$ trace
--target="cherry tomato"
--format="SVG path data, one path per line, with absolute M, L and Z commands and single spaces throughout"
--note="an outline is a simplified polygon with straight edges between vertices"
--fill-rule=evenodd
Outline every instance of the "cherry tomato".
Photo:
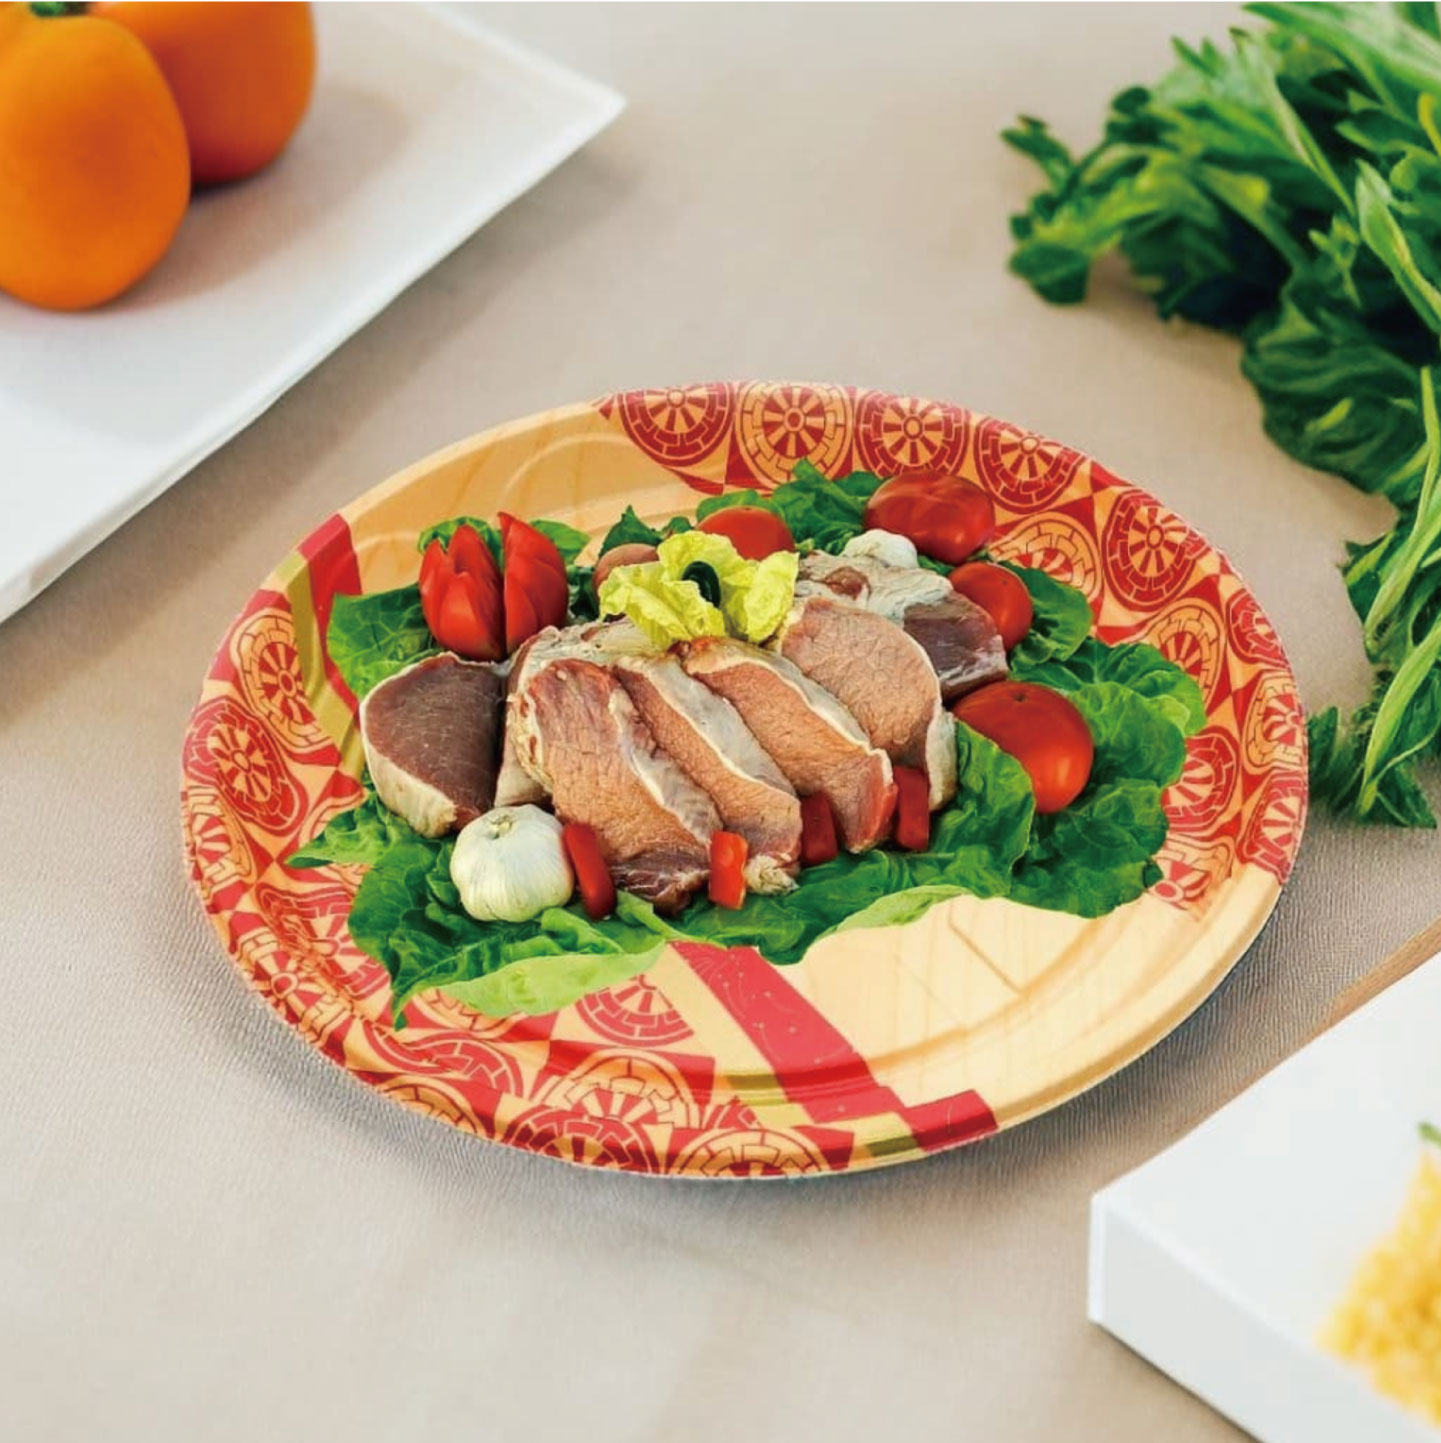
M 1033 618 L 1033 605 L 1029 591 L 1019 577 L 1004 567 L 989 562 L 977 561 L 960 565 L 949 575 L 952 588 L 985 610 L 995 623 L 1006 651 L 1010 652 L 1029 631 Z
M 1063 694 L 1036 684 L 1006 681 L 987 685 L 962 698 L 953 708 L 953 715 L 1018 760 L 1031 777 L 1038 814 L 1059 812 L 1077 797 L 1088 781 L 1094 756 L 1094 742 L 1083 716 Z
M 994 508 L 989 496 L 976 485 L 957 476 L 933 471 L 896 477 L 880 486 L 867 503 L 864 520 L 867 529 L 882 529 L 908 537 L 923 554 L 955 566 L 964 561 L 988 541 L 995 528 Z
M 643 543 L 626 543 L 612 548 L 600 556 L 593 570 L 592 585 L 598 599 L 601 586 L 615 567 L 648 563 L 658 559 L 658 552 L 655 546 Z
M 796 550 L 794 539 L 784 520 L 773 512 L 760 507 L 735 506 L 714 512 L 698 523 L 696 530 L 729 539 L 741 557 L 751 560 L 760 560 L 776 552 Z

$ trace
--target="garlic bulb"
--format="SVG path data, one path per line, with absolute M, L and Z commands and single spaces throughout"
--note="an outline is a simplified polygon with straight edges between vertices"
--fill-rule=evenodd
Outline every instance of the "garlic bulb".
M 842 555 L 871 558 L 889 566 L 901 568 L 916 568 L 919 563 L 918 551 L 914 543 L 904 536 L 880 529 L 871 529 L 851 539 L 843 548 Z
M 562 841 L 562 827 L 555 817 L 531 804 L 494 808 L 465 826 L 458 836 L 450 862 L 450 873 L 466 912 L 479 921 L 527 921 L 549 907 L 563 905 L 571 896 L 574 878 Z

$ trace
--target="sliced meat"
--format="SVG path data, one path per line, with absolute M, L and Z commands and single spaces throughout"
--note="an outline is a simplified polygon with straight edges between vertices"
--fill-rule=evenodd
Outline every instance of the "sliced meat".
M 902 618 L 903 627 L 925 651 L 939 679 L 943 698 L 947 704 L 982 685 L 1006 678 L 1008 671 L 1004 647 L 990 614 L 953 590 L 941 600 L 909 606 Z
M 890 762 L 884 751 L 872 746 L 855 720 L 836 699 L 782 657 L 732 639 L 704 637 L 681 647 L 684 669 L 732 704 L 757 740 L 801 796 L 824 792 L 834 809 L 846 848 L 860 852 L 874 846 L 887 834 L 895 797 Z
M 545 798 L 545 791 L 521 766 L 516 747 L 517 727 L 515 721 L 513 700 L 523 680 L 534 672 L 528 661 L 536 648 L 542 648 L 537 657 L 543 657 L 548 643 L 562 634 L 555 628 L 547 628 L 523 644 L 513 656 L 507 684 L 501 757 L 496 786 L 496 806 L 513 806 L 542 802 Z
M 852 714 L 873 745 L 886 752 L 893 763 L 923 770 L 929 779 L 931 810 L 941 807 L 955 794 L 957 764 L 954 722 L 944 708 L 939 680 L 925 650 L 902 627 L 886 617 L 832 597 L 810 596 L 796 602 L 771 646 L 834 697 Z
M 768 893 L 789 890 L 798 865 L 801 831 L 800 802 L 789 782 L 728 701 L 686 673 L 674 655 L 616 655 L 612 668 L 659 745 L 712 800 L 725 827 L 747 839 L 749 851 L 745 880 L 754 891 Z
M 953 590 L 946 577 L 922 568 L 891 567 L 871 557 L 839 557 L 814 551 L 800 562 L 797 598 L 829 594 L 900 623 L 925 651 L 940 681 L 942 698 L 948 704 L 967 691 L 1007 676 L 1005 650 L 990 614 Z
M 578 657 L 564 657 L 534 666 L 511 696 L 512 719 L 519 722 L 516 738 L 517 761 L 550 796 L 557 816 L 564 822 L 581 822 L 593 828 L 617 886 L 632 890 L 665 911 L 678 910 L 707 877 L 710 836 L 722 825 L 711 800 L 660 748 L 615 675 L 606 667 Z
M 423 835 L 435 837 L 465 825 L 493 806 L 502 723 L 501 708 L 505 685 L 496 667 L 447 654 L 419 661 L 377 685 L 362 700 L 359 713 L 360 729 L 370 775 L 382 802 Z
M 543 667 L 557 660 L 575 657 L 608 666 L 614 655 L 635 652 L 654 653 L 655 649 L 642 632 L 627 620 L 597 623 L 582 623 L 563 628 L 547 627 L 520 646 L 511 660 L 501 761 L 496 788 L 496 805 L 515 805 L 544 802 L 547 792 L 523 767 L 516 749 L 527 724 L 512 701 L 520 689 Z

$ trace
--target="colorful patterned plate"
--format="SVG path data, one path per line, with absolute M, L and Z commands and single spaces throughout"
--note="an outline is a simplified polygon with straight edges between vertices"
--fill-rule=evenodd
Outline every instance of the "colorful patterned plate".
M 1305 732 L 1295 684 L 1272 627 L 1228 563 L 1170 511 L 1077 452 L 1009 424 L 932 401 L 825 385 L 724 383 L 616 395 L 498 427 L 414 465 L 322 524 L 273 572 L 231 629 L 209 672 L 183 748 L 183 822 L 193 875 L 214 925 L 251 985 L 317 1049 L 383 1094 L 475 1134 L 575 1163 L 684 1176 L 823 1174 L 899 1162 L 974 1139 L 1060 1104 L 1141 1054 L 1193 1012 L 1243 953 L 1271 911 L 1298 847 L 1306 805 Z M 755 953 L 684 944 L 669 951 L 649 974 L 546 1017 L 485 1018 L 435 993 L 412 1002 L 410 1027 L 392 1030 L 386 973 L 352 945 L 344 923 L 360 868 L 291 872 L 278 861 L 360 797 L 356 701 L 329 662 L 322 641 L 335 593 L 390 588 L 416 579 L 418 530 L 455 513 L 555 516 L 600 535 L 627 501 L 651 519 L 670 515 L 727 486 L 773 487 L 805 455 L 829 474 L 942 467 L 974 478 L 994 496 L 1001 524 L 995 552 L 1046 569 L 1086 590 L 1106 641 L 1147 639 L 1196 676 L 1205 694 L 1209 724 L 1191 742 L 1184 776 L 1165 798 L 1171 822 L 1160 884 L 1135 903 L 1093 922 L 997 900 L 955 899 L 903 928 L 844 933 L 820 943 L 798 966 L 776 969 Z

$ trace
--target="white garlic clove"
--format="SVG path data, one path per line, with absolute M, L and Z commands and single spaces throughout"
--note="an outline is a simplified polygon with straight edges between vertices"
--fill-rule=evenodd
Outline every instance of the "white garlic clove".
M 531 804 L 494 808 L 468 824 L 458 836 L 450 862 L 450 874 L 466 912 L 479 921 L 523 922 L 569 900 L 574 886 L 573 874 L 563 845 L 561 824 L 554 816 Z

